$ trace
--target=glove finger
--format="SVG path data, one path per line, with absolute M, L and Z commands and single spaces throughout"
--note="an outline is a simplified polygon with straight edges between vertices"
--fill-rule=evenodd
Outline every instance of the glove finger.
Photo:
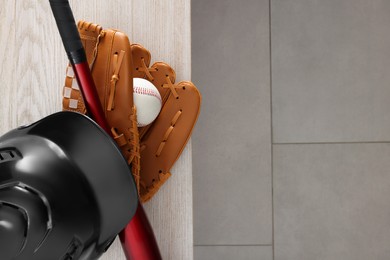
M 179 157 L 189 139 L 200 112 L 201 95 L 193 83 L 187 81 L 183 81 L 178 83 L 175 87 L 177 93 L 177 97 L 171 93 L 168 97 L 159 115 L 149 129 L 148 134 L 143 137 L 140 144 L 141 168 L 141 184 L 140 189 L 141 201 L 146 202 L 158 191 L 161 186 L 170 176 L 170 170 Z

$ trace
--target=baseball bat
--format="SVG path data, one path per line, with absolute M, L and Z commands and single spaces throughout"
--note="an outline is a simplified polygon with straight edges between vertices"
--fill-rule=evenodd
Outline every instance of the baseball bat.
M 105 118 L 104 114 L 89 67 L 86 56 L 68 0 L 49 0 L 54 17 L 64 46 L 70 62 L 73 68 L 75 76 L 84 100 L 88 115 L 112 137 L 110 128 Z M 161 259 L 160 253 L 153 231 L 141 204 L 138 201 L 138 207 L 134 216 L 125 228 L 120 234 L 123 249 L 127 259 L 140 260 L 148 260 Z

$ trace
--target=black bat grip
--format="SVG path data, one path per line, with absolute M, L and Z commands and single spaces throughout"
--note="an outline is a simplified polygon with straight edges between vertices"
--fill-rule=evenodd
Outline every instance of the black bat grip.
M 69 4 L 69 0 L 49 0 L 54 17 L 56 21 L 57 26 L 61 36 L 62 40 L 64 46 L 69 59 L 72 64 L 78 64 L 86 61 L 86 55 L 78 32 L 73 14 Z

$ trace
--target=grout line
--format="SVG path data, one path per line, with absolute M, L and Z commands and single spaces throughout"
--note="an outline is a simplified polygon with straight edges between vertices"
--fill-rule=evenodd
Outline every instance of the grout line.
M 328 144 L 386 144 L 390 143 L 390 141 L 353 141 L 349 142 L 300 142 L 282 143 L 284 142 L 277 143 L 273 143 L 273 145 L 309 145 Z
M 249 244 L 241 245 L 243 244 L 239 245 L 231 244 L 222 245 L 224 244 L 212 245 L 195 245 L 194 243 L 194 247 L 217 247 L 221 246 L 222 248 L 222 246 L 229 247 L 243 247 L 252 246 L 265 247 L 269 247 L 273 245 L 271 244 Z
M 271 155 L 270 154 L 271 166 L 271 207 L 272 229 L 272 259 L 274 260 L 275 258 L 275 247 L 274 236 L 275 238 L 274 231 L 274 186 L 273 165 L 274 165 L 273 158 L 273 145 L 274 141 L 273 136 L 273 123 L 272 96 L 272 62 L 272 40 L 271 35 L 272 37 L 271 16 L 271 0 L 268 1 L 269 15 L 269 62 L 270 84 L 270 133 L 271 145 L 270 149 Z

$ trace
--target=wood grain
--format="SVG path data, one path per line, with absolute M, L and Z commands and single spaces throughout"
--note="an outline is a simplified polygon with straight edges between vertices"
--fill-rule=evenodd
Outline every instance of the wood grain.
M 7 129 L 8 125 L 15 125 L 15 121 L 16 115 L 14 114 L 10 115 L 11 112 L 9 111 L 14 111 L 15 104 L 11 104 L 9 95 L 7 94 L 15 92 L 11 86 L 12 82 L 13 72 L 15 69 L 16 64 L 14 43 L 15 41 L 15 23 L 14 19 L 15 13 L 15 3 L 12 1 L 3 1 L 0 11 L 0 60 L 2 61 L 2 65 L 0 68 L 0 78 L 3 83 L 0 89 L 0 107 L 1 111 L 0 116 L 0 134 L 4 133 Z M 11 117 L 11 119 L 7 119 L 9 114 Z
M 67 60 L 47 1 L 25 0 L 0 0 L 0 58 L 2 62 L 0 68 L 0 76 L 2 83 L 0 90 L 0 134 L 23 124 L 30 123 L 61 109 L 61 94 Z M 152 62 L 161 60 L 170 63 L 176 70 L 178 80 L 190 80 L 191 62 L 190 29 L 190 0 L 130 0 L 126 1 L 116 0 L 105 1 L 99 0 L 85 0 L 81 1 L 70 1 L 73 9 L 76 20 L 82 19 L 98 23 L 105 27 L 117 28 L 128 34 L 132 42 L 140 43 L 152 52 Z M 151 201 L 145 204 L 145 209 L 153 227 L 164 259 L 193 259 L 192 200 L 192 177 L 191 144 L 189 143 L 173 169 L 171 178 Z M 118 240 L 101 259 L 125 259 Z

